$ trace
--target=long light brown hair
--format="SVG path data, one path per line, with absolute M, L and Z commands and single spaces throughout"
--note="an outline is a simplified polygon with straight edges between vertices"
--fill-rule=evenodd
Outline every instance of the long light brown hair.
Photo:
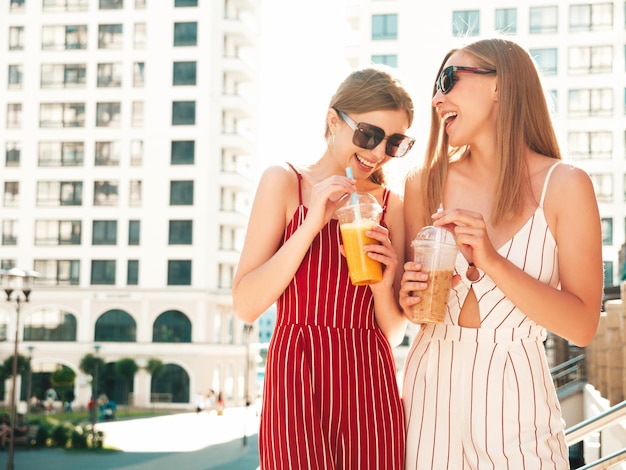
M 410 93 L 405 87 L 400 77 L 392 68 L 381 65 L 372 65 L 352 72 L 341 83 L 329 102 L 329 108 L 334 108 L 348 114 L 353 113 L 357 114 L 380 110 L 405 110 L 410 128 L 414 117 L 414 105 Z M 384 172 L 380 168 L 369 177 L 373 182 L 379 184 L 385 184 Z M 330 136 L 330 130 L 326 122 L 325 133 L 325 138 L 328 142 Z
M 496 151 L 502 157 L 499 161 L 495 200 L 490 217 L 494 225 L 513 217 L 521 211 L 523 202 L 522 193 L 530 190 L 530 181 L 524 156 L 526 149 L 557 159 L 562 159 L 545 94 L 536 65 L 527 51 L 512 41 L 499 38 L 478 40 L 459 49 L 451 50 L 445 57 L 437 74 L 438 78 L 449 57 L 458 50 L 474 55 L 478 67 L 496 70 L 498 83 L 499 111 L 496 120 Z M 450 145 L 437 110 L 433 107 L 431 111 L 431 128 L 421 173 L 423 188 L 430 213 L 434 213 L 440 205 L 449 162 L 469 156 L 471 151 L 468 146 L 454 147 Z M 433 88 L 433 97 L 437 90 L 435 84 Z

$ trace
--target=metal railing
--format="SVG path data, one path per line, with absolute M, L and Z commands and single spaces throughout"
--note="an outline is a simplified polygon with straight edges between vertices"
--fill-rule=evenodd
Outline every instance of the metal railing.
M 585 355 L 581 354 L 570 359 L 556 366 L 550 370 L 555 387 L 557 391 L 567 386 L 586 382 Z
M 597 432 L 626 418 L 626 400 L 625 400 L 594 417 L 583 421 L 566 429 L 565 433 L 566 441 L 568 447 L 576 444 L 580 442 L 590 434 Z M 626 446 L 624 448 L 587 465 L 583 467 L 579 467 L 579 470 L 586 470 L 590 469 L 599 470 L 609 469 L 614 465 L 621 462 L 626 462 Z

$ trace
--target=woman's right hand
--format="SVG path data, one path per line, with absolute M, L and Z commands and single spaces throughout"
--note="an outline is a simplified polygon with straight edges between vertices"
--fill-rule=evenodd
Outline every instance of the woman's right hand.
M 404 313 L 408 318 L 412 318 L 412 307 L 422 301 L 419 295 L 419 291 L 427 289 L 428 273 L 423 272 L 420 264 L 411 261 L 404 263 L 404 272 L 401 279 L 399 297 L 399 301 Z
M 332 217 L 339 204 L 339 200 L 346 194 L 350 194 L 356 191 L 356 180 L 340 175 L 334 175 L 321 181 L 313 186 L 311 192 L 306 219 L 311 222 L 321 229 Z

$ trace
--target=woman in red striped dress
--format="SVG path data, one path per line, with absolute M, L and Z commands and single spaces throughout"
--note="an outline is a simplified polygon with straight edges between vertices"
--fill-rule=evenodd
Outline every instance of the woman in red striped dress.
M 248 231 L 233 286 L 234 305 L 237 316 L 247 322 L 253 322 L 276 301 L 278 312 L 276 324 L 268 352 L 259 441 L 261 469 L 376 469 L 385 470 L 402 469 L 404 460 L 404 422 L 391 347 L 401 341 L 407 323 L 397 302 L 404 247 L 404 229 L 401 198 L 385 187 L 381 167 L 393 157 L 405 156 L 414 140 L 403 135 L 413 122 L 413 105 L 410 95 L 388 68 L 370 67 L 352 72 L 341 84 L 332 98 L 326 116 L 326 151 L 314 164 L 296 168 L 289 164 L 267 168 L 260 180 L 248 225 Z M 366 247 L 369 256 L 385 265 L 382 282 L 368 286 L 354 286 L 350 283 L 337 220 L 333 217 L 340 197 L 355 191 L 369 192 L 383 207 L 382 221 L 367 234 L 381 243 Z M 347 167 L 351 168 L 354 178 L 345 177 Z

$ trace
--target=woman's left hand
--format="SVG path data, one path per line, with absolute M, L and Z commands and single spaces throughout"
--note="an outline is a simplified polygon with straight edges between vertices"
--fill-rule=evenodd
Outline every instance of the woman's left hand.
M 442 227 L 451 231 L 455 236 L 456 242 L 467 261 L 484 270 L 498 254 L 489 237 L 484 217 L 479 213 L 461 209 L 449 209 L 433 214 L 433 225 Z
M 386 288 L 393 287 L 395 277 L 398 264 L 397 252 L 392 245 L 390 238 L 388 229 L 380 225 L 374 225 L 371 230 L 367 231 L 365 235 L 376 240 L 380 243 L 378 244 L 365 245 L 364 250 L 372 259 L 383 263 L 383 277 L 381 282 L 370 286 L 375 289 L 382 285 Z

